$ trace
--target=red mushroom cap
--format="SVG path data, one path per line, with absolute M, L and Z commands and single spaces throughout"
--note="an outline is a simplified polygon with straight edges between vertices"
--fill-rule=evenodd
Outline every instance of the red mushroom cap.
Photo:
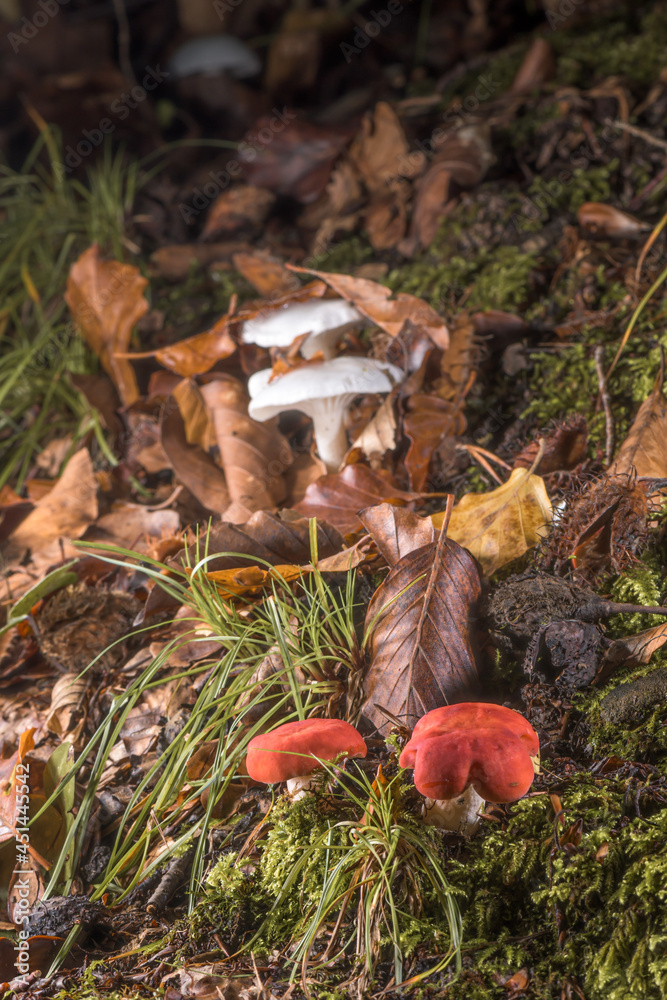
M 341 720 L 312 718 L 306 720 L 284 724 L 271 732 L 254 737 L 248 745 L 246 764 L 248 773 L 254 780 L 270 784 L 306 775 L 322 766 L 320 760 L 332 761 L 342 754 L 357 757 L 366 757 L 367 747 L 361 736 L 353 726 Z
M 426 739 L 417 747 L 414 775 L 416 789 L 423 795 L 438 800 L 454 799 L 471 785 L 484 800 L 492 802 L 510 802 L 519 799 L 530 789 L 534 776 L 533 765 L 528 751 L 519 738 L 509 731 L 496 727 L 492 729 L 478 729 L 474 732 L 459 730 Z
M 529 755 L 534 757 L 539 754 L 539 740 L 536 732 L 527 720 L 519 713 L 506 707 L 488 703 L 478 703 L 471 702 L 446 706 L 430 711 L 416 723 L 410 740 L 401 753 L 400 767 L 415 767 L 415 755 L 418 745 L 425 739 L 458 730 L 473 731 L 480 729 L 495 729 L 499 727 L 509 730 L 521 740 Z

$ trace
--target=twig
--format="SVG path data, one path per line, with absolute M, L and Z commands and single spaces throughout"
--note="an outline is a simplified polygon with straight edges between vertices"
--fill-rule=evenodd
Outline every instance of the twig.
M 193 846 L 183 855 L 172 860 L 169 864 L 158 887 L 148 900 L 146 904 L 146 910 L 153 916 L 159 915 L 165 908 L 170 900 L 183 883 L 193 859 L 195 851 Z
M 607 118 L 604 123 L 610 126 L 627 132 L 642 140 L 667 152 L 667 141 L 659 139 L 637 127 L 618 120 L 614 120 Z
M 125 6 L 124 0 L 113 0 L 113 5 L 118 27 L 118 33 L 119 63 L 121 71 L 128 82 L 135 84 L 136 80 L 132 67 L 130 56 L 130 32 L 129 23 Z
M 595 350 L 594 354 L 595 364 L 598 380 L 600 395 L 605 414 L 606 434 L 605 463 L 607 467 L 610 465 L 613 455 L 614 449 L 614 424 L 606 377 L 603 370 L 604 354 L 604 348 L 600 344 Z

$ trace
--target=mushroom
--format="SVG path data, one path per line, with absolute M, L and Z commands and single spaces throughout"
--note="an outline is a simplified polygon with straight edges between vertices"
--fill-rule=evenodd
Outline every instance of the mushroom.
M 287 791 L 293 801 L 302 798 L 314 782 L 315 772 L 322 769 L 324 761 L 334 761 L 341 757 L 365 757 L 367 753 L 366 744 L 356 729 L 342 720 L 313 718 L 305 720 L 284 724 L 269 733 L 256 736 L 248 744 L 246 763 L 247 772 L 254 780 L 270 784 L 287 780 Z
M 334 358 L 336 344 L 345 330 L 350 326 L 365 322 L 365 317 L 352 305 L 344 299 L 312 299 L 307 301 L 286 303 L 279 307 L 268 310 L 243 323 L 242 337 L 243 343 L 252 343 L 264 348 L 277 347 L 288 347 L 299 335 L 310 334 L 300 346 L 300 353 L 307 360 L 320 350 L 326 359 Z
M 348 449 L 344 418 L 347 408 L 356 396 L 367 393 L 387 393 L 403 378 L 402 370 L 393 365 L 373 359 L 353 356 L 341 356 L 328 361 L 295 368 L 272 380 L 270 368 L 256 373 L 249 379 L 248 388 L 251 399 L 247 413 L 255 420 L 265 421 L 286 410 L 297 409 L 311 417 L 318 453 L 330 472 L 337 471 Z
M 480 703 L 464 703 L 434 710 L 419 720 L 408 743 L 402 751 L 399 762 L 401 767 L 414 768 L 415 787 L 425 796 L 426 820 L 430 825 L 471 835 L 479 824 L 479 813 L 485 802 L 510 802 L 521 798 L 531 786 L 539 753 L 539 740 L 533 728 L 520 714 L 502 706 Z

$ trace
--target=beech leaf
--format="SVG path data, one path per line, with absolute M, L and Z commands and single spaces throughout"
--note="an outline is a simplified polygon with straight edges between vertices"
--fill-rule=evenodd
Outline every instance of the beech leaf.
M 641 406 L 626 438 L 619 450 L 611 471 L 616 475 L 636 475 L 640 477 L 662 478 L 667 477 L 667 402 L 662 390 L 662 379 L 660 378 L 657 386 Z
M 361 523 L 357 515 L 359 511 L 386 501 L 401 507 L 408 501 L 418 499 L 419 495 L 403 491 L 388 477 L 361 464 L 347 465 L 340 473 L 322 476 L 308 487 L 303 500 L 295 505 L 295 509 L 306 516 L 324 519 L 344 533 L 360 530 Z
M 513 469 L 508 481 L 496 489 L 484 494 L 466 494 L 453 509 L 448 531 L 449 536 L 470 551 L 479 562 L 487 576 L 539 543 L 552 519 L 552 507 L 542 478 L 531 473 L 526 468 Z M 439 529 L 443 521 L 444 512 L 432 515 L 433 524 Z
M 113 260 L 101 260 L 98 244 L 93 244 L 75 261 L 70 270 L 65 298 L 83 338 L 98 357 L 115 384 L 124 405 L 129 406 L 140 397 L 135 374 L 129 360 L 115 355 L 127 351 L 133 327 L 150 307 L 143 294 L 148 283 L 136 267 Z
M 453 701 L 464 700 L 473 694 L 477 684 L 477 671 L 469 627 L 470 618 L 481 592 L 481 582 L 475 561 L 465 549 L 442 534 L 438 540 L 413 550 L 398 561 L 371 600 L 366 617 L 366 641 L 370 662 L 364 685 L 365 700 L 362 710 L 367 719 L 379 729 L 386 721 L 379 705 L 410 727 L 428 711 Z

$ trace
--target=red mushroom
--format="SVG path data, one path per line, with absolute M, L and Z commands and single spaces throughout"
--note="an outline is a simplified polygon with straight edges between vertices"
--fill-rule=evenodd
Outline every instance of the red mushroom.
M 367 747 L 361 736 L 353 726 L 341 720 L 313 718 L 285 724 L 270 732 L 254 737 L 248 745 L 246 764 L 248 773 L 254 780 L 270 784 L 287 780 L 287 790 L 293 800 L 301 798 L 310 787 L 314 772 L 322 768 L 322 761 L 334 761 L 341 757 L 366 757 Z
M 400 766 L 415 768 L 415 787 L 425 796 L 427 822 L 442 829 L 458 830 L 469 836 L 479 825 L 479 812 L 485 801 L 508 802 L 522 797 L 529 789 L 534 776 L 534 761 L 539 753 L 538 737 L 530 724 L 518 713 L 500 706 L 481 703 L 465 703 L 432 710 L 416 724 L 411 740 L 401 752 Z
M 525 745 L 531 757 L 536 758 L 539 754 L 539 738 L 532 726 L 520 713 L 506 707 L 490 703 L 465 702 L 434 709 L 422 717 L 415 725 L 410 742 L 405 747 L 403 753 L 409 756 L 406 752 L 411 747 L 413 752 L 418 743 L 429 737 L 461 729 L 495 728 L 501 726 L 513 732 Z M 403 764 L 410 767 L 415 764 Z

